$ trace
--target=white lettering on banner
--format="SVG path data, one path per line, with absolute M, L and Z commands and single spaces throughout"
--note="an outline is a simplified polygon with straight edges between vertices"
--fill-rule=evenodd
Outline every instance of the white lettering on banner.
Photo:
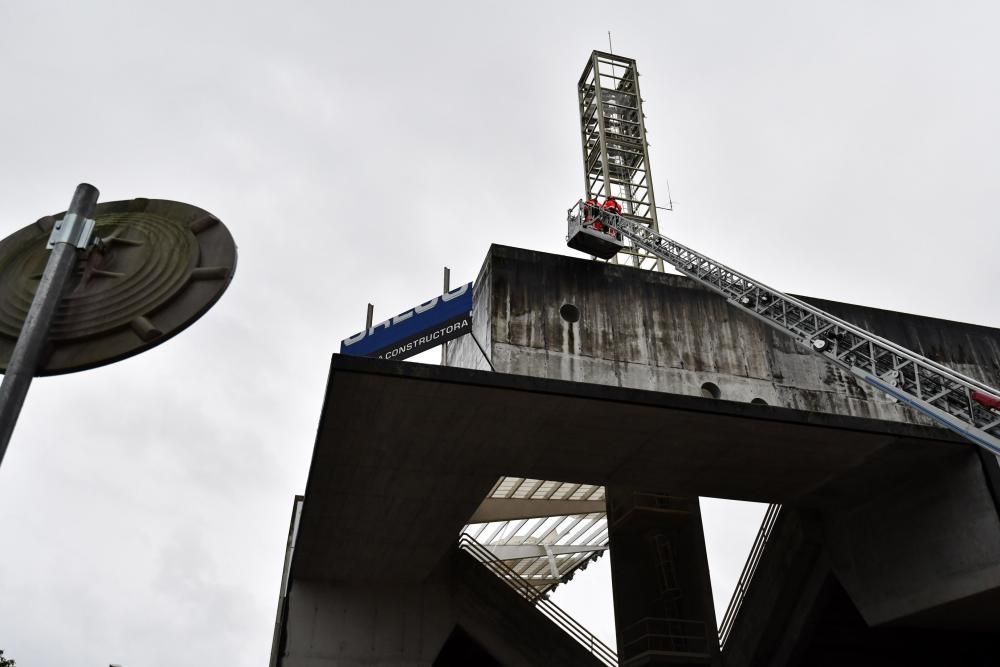
M 363 340 L 368 335 L 372 334 L 376 328 L 383 326 L 387 329 L 391 327 L 414 316 L 414 310 L 410 310 L 397 315 L 390 319 L 375 325 L 370 329 L 361 332 L 353 336 L 343 339 L 342 344 L 346 347 Z
M 408 319 L 414 315 L 413 310 L 409 310 L 396 316 L 392 319 L 393 325 L 397 324 Z
M 413 310 L 418 314 L 425 312 L 431 309 L 437 305 L 439 298 L 435 296 L 435 298 L 423 304 L 418 305 Z
M 445 303 L 465 294 L 471 284 L 467 283 L 453 291 L 443 294 L 441 298 L 442 298 Z
M 468 327 L 470 323 L 469 319 L 467 318 L 458 322 L 450 324 L 446 326 L 396 347 L 380 355 L 379 358 L 386 359 L 391 359 L 403 354 L 432 341 L 437 340 L 443 336 L 451 334 Z
M 368 335 L 367 329 L 355 335 L 347 338 L 342 341 L 342 345 L 346 347 L 361 341 Z

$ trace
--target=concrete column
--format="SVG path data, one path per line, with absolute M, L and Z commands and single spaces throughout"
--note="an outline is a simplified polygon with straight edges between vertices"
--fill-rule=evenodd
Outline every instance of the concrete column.
M 611 565 L 619 660 L 621 666 L 688 665 L 721 665 L 718 636 L 698 497 L 682 497 L 644 493 L 625 488 L 608 488 Z

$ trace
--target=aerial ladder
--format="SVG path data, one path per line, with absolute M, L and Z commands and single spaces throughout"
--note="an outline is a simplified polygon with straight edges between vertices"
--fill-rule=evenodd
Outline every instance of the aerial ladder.
M 920 412 L 1000 457 L 1000 391 L 841 319 L 801 300 L 783 293 L 662 235 L 648 225 L 581 200 L 568 211 L 568 243 L 572 247 L 606 259 L 617 253 L 627 239 L 635 246 L 662 260 L 693 280 L 724 297 L 733 307 L 767 323 L 827 360 L 851 373 L 865 383 Z

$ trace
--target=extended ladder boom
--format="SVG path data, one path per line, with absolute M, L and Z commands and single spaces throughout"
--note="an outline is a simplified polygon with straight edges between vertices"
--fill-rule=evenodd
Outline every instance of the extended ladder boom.
M 782 293 L 655 232 L 646 225 L 605 211 L 600 214 L 600 221 L 607 226 L 618 230 L 635 245 L 664 260 L 686 275 L 725 297 L 730 304 L 764 321 L 792 337 L 826 359 L 849 371 L 868 384 L 909 405 L 996 455 L 1000 455 L 1000 413 L 995 408 L 1000 405 L 997 390 L 840 319 L 800 300 Z M 590 211 L 585 219 L 582 200 L 569 211 L 570 226 L 584 226 L 597 217 L 598 211 Z

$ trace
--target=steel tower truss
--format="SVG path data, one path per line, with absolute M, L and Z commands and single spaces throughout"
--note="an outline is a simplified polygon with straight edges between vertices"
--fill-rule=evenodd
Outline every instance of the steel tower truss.
M 631 221 L 645 226 L 658 233 L 657 215 L 636 64 L 633 59 L 593 50 L 579 81 L 578 92 L 584 166 L 586 199 L 604 199 L 612 196 L 623 206 L 623 215 Z M 629 263 L 637 267 L 663 271 L 663 260 L 640 245 L 629 244 L 609 261 Z

